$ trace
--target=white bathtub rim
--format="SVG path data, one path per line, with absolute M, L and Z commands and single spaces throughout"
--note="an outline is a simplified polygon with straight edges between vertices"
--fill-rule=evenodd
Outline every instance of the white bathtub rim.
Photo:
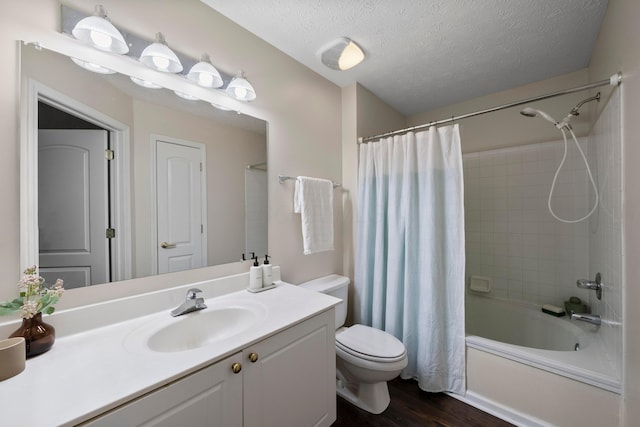
M 622 388 L 620 379 L 591 368 L 590 369 L 582 368 L 571 362 L 565 363 L 557 358 L 560 353 L 568 353 L 568 357 L 580 357 L 588 350 L 582 350 L 575 352 L 562 352 L 529 348 L 496 341 L 478 336 L 473 335 L 465 337 L 467 346 L 534 367 L 619 394 L 621 394 Z M 592 342 L 588 349 L 590 353 L 598 352 L 598 348 Z M 553 354 L 554 358 L 546 356 L 545 352 Z M 601 350 L 599 354 L 604 354 Z
M 554 426 L 530 415 L 526 415 L 511 408 L 489 399 L 475 392 L 467 390 L 465 395 L 461 395 L 448 392 L 444 392 L 448 395 L 487 413 L 519 427 L 554 427 Z

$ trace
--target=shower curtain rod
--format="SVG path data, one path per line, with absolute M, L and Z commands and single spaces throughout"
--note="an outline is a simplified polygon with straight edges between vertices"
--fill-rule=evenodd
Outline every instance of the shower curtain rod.
M 607 85 L 616 86 L 620 84 L 622 80 L 622 73 L 618 72 L 607 79 L 593 83 L 556 92 L 509 103 L 490 108 L 445 119 L 434 121 L 428 123 L 407 128 L 385 133 L 367 137 L 362 137 L 358 138 L 358 144 L 365 143 L 381 138 L 391 136 L 444 124 L 471 117 L 497 111 L 504 109 L 554 97 L 573 93 Z

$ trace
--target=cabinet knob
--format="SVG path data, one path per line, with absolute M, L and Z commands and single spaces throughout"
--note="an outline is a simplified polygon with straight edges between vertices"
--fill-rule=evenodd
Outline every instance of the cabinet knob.
M 233 363 L 231 369 L 234 374 L 238 374 L 241 371 L 242 367 L 240 363 Z
M 253 352 L 249 354 L 249 360 L 253 363 L 255 363 L 259 358 L 258 354 Z

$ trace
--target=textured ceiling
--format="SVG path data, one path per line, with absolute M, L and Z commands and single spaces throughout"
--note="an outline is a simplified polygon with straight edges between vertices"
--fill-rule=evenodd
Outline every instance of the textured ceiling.
M 201 0 L 206 4 L 342 88 L 357 81 L 403 114 L 409 115 L 586 68 L 607 7 L 607 0 L 239 0 Z M 342 72 L 329 69 L 322 65 L 317 54 L 320 48 L 341 35 L 351 38 L 361 45 L 367 55 L 365 62 L 350 70 Z

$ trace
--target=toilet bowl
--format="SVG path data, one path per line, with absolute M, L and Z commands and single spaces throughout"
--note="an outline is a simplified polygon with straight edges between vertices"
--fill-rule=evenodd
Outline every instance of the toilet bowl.
M 298 285 L 304 288 L 333 296 L 343 301 L 335 307 L 336 319 L 336 360 L 337 394 L 349 401 L 356 406 L 373 414 L 378 414 L 382 412 L 388 407 L 390 400 L 387 381 L 396 378 L 407 365 L 406 350 L 403 343 L 389 333 L 368 326 L 357 324 L 350 327 L 344 327 L 346 318 L 349 278 L 338 275 L 329 275 Z

